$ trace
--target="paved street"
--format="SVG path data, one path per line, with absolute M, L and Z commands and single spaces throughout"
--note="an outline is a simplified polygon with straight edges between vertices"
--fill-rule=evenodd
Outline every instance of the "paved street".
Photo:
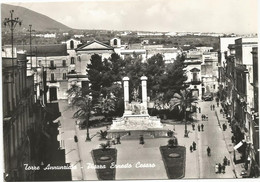
M 228 150 L 227 150 L 225 141 L 223 137 L 223 132 L 218 123 L 217 116 L 216 118 L 215 109 L 214 111 L 210 109 L 210 105 L 213 104 L 216 106 L 216 104 L 214 101 L 210 102 L 211 101 L 207 101 L 205 102 L 201 102 L 200 101 L 199 106 L 202 110 L 202 114 L 208 114 L 208 121 L 201 121 L 201 120 L 197 123 L 201 124 L 204 123 L 204 131 L 200 131 L 199 133 L 196 126 L 197 134 L 198 132 L 197 137 L 199 152 L 200 174 L 200 178 L 235 178 L 235 176 L 232 170 L 232 166 L 227 166 L 225 170 L 226 170 L 226 173 L 216 174 L 215 171 L 215 164 L 218 163 L 223 163 L 223 159 L 225 155 L 230 161 L 230 156 Z M 207 149 L 208 145 L 211 149 L 211 155 L 209 158 L 207 155 Z M 198 114 L 198 118 L 201 118 L 201 114 Z
M 222 163 L 225 155 L 230 160 L 232 160 L 228 148 L 232 151 L 232 147 L 228 146 L 226 140 L 230 137 L 221 130 L 216 116 L 215 111 L 211 111 L 209 106 L 215 102 L 208 101 L 206 102 L 199 102 L 198 105 L 202 109 L 202 113 L 208 114 L 209 120 L 207 121 L 200 121 L 201 115 L 197 113 L 198 123 L 204 123 L 204 131 L 198 132 L 196 123 L 196 130 L 192 131 L 191 125 L 187 125 L 190 132 L 188 138 L 184 138 L 184 125 L 175 124 L 175 126 L 169 125 L 165 125 L 165 128 L 170 129 L 175 129 L 175 135 L 178 139 L 179 145 L 186 146 L 186 161 L 185 178 L 235 178 L 235 174 L 233 171 L 234 166 L 232 164 L 226 167 L 226 174 L 215 174 L 215 163 Z M 122 140 L 122 144 L 113 146 L 113 147 L 117 148 L 118 153 L 117 158 L 117 164 L 131 164 L 134 166 L 128 169 L 120 168 L 116 170 L 116 180 L 129 179 L 167 179 L 167 175 L 164 166 L 159 150 L 159 146 L 166 145 L 169 138 L 157 138 L 155 139 L 146 139 L 144 146 L 140 145 L 138 140 Z M 77 167 L 76 169 L 72 169 L 72 180 L 97 180 L 95 169 L 88 168 L 89 163 L 93 164 L 93 160 L 91 154 L 91 150 L 98 148 L 100 143 L 105 141 L 100 141 L 97 136 L 93 137 L 91 142 L 85 142 L 86 134 L 86 130 L 79 130 L 77 126 L 75 126 L 75 119 L 72 119 L 73 111 L 67 109 L 66 101 L 59 101 L 62 115 L 59 119 L 61 122 L 60 132 L 62 141 L 61 144 L 66 149 L 66 161 Z M 136 168 L 135 164 L 139 162 L 144 163 L 155 164 L 155 168 Z M 197 144 L 197 150 L 193 152 L 189 152 L 189 147 L 194 140 Z M 104 128 L 90 129 L 90 135 L 93 136 L 100 130 L 105 130 L 105 126 Z M 205 149 L 210 145 L 212 156 L 208 157 Z M 79 142 L 75 143 L 73 138 L 75 134 L 78 136 Z M 223 119 L 219 122 L 226 122 L 222 115 L 218 117 Z

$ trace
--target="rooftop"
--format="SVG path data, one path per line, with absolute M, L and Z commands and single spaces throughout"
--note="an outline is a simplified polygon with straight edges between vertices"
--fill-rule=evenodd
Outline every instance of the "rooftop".
M 55 56 L 66 56 L 68 55 L 67 51 L 66 44 L 54 44 L 52 45 L 31 45 L 32 56 L 42 57 Z M 30 45 L 17 45 L 17 51 L 25 51 L 27 56 L 30 56 Z

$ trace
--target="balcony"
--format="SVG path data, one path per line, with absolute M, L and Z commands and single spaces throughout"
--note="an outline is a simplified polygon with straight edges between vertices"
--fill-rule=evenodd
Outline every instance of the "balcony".
M 50 64 L 49 69 L 56 69 L 56 65 L 51 65 Z
M 56 83 L 58 81 L 54 79 L 52 79 L 48 82 L 52 83 Z
M 77 74 L 75 70 L 72 70 L 67 73 L 69 74 Z
M 200 79 L 191 79 L 191 82 L 189 82 L 193 85 L 197 85 L 201 84 L 201 83 Z

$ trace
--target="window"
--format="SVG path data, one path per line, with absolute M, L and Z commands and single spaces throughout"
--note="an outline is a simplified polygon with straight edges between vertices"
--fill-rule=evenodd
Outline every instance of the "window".
M 117 43 L 117 39 L 114 39 L 114 44 L 116 47 Z
M 71 57 L 71 64 L 75 64 L 75 58 L 73 57 Z
M 50 62 L 50 67 L 54 67 L 54 61 L 52 59 Z
M 54 73 L 51 73 L 51 81 L 54 81 Z
M 199 73 L 195 72 L 193 74 L 193 81 L 198 81 L 198 74 Z
M 66 60 L 63 60 L 62 62 L 62 66 L 65 67 L 66 65 Z
M 215 83 L 213 86 L 213 89 L 215 89 Z
M 66 80 L 66 73 L 63 73 L 63 80 Z
M 74 41 L 72 39 L 70 42 L 70 49 L 74 49 Z

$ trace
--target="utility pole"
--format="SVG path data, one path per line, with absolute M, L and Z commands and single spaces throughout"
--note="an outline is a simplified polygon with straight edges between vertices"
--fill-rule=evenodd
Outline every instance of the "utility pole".
M 32 30 L 31 29 L 32 25 L 29 25 L 30 39 L 30 55 L 31 69 L 32 67 L 32 46 L 31 33 Z
M 13 41 L 13 32 L 17 24 L 19 24 L 21 27 L 22 22 L 18 17 L 14 18 L 13 17 L 14 10 L 10 10 L 10 13 L 11 17 L 9 18 L 5 18 L 3 22 L 3 23 L 5 27 L 8 26 L 10 28 L 11 32 L 11 37 L 12 53 L 12 66 L 14 66 L 13 55 L 14 54 L 13 45 L 14 44 Z
M 32 26 L 30 23 L 29 28 L 29 30 L 26 30 L 30 32 L 30 56 L 31 70 L 33 66 L 31 65 L 33 64 L 32 61 L 32 36 L 31 35 L 34 30 L 32 30 Z M 36 66 L 37 68 L 37 65 Z

